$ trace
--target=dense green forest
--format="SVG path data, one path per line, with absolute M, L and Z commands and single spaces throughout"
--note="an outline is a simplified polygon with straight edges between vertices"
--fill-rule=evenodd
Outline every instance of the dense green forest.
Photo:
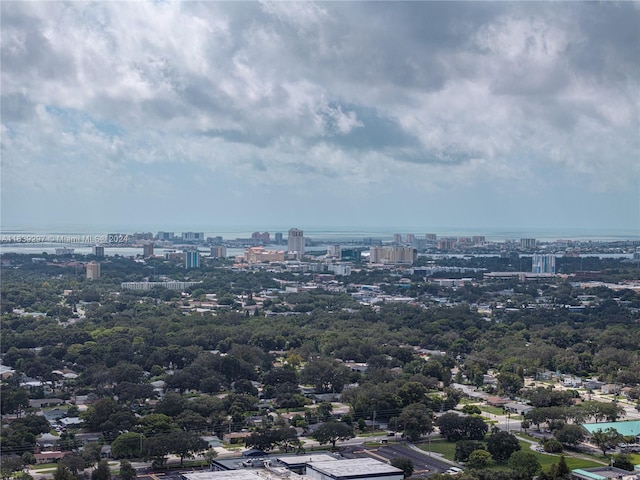
M 119 290 L 120 281 L 141 280 L 150 267 L 121 257 L 103 265 L 103 279 L 92 282 L 75 273 L 74 268 L 23 264 L 21 268 L 3 269 L 2 290 L 3 363 L 31 375 L 47 378 L 48 370 L 74 365 L 89 388 L 91 369 L 112 369 L 114 362 L 127 362 L 149 372 L 153 366 L 187 368 L 201 353 L 217 349 L 223 353 L 242 347 L 267 366 L 270 362 L 269 350 L 292 350 L 306 360 L 317 354 L 364 363 L 383 354 L 388 357 L 385 367 L 404 366 L 412 360 L 402 345 L 442 351 L 462 360 L 465 370 L 486 373 L 487 369 L 512 370 L 521 367 L 529 375 L 544 369 L 626 383 L 640 383 L 638 311 L 640 296 L 631 290 L 615 291 L 600 287 L 586 291 L 561 280 L 546 285 L 513 283 L 467 285 L 454 290 L 437 287 L 421 280 L 410 284 L 418 299 L 427 292 L 450 298 L 451 302 L 443 306 L 408 305 L 388 302 L 373 307 L 360 305 L 346 293 L 332 293 L 321 288 L 300 293 L 271 294 L 261 307 L 303 314 L 299 315 L 264 316 L 260 311 L 249 316 L 240 305 L 263 291 L 280 287 L 273 272 L 237 272 L 220 266 L 189 272 L 168 265 L 156 275 L 178 273 L 188 280 L 202 280 L 201 284 L 191 289 L 191 298 L 214 292 L 219 301 L 229 297 L 231 309 L 214 313 L 184 313 L 180 308 L 183 298 L 175 291 L 128 292 Z M 593 295 L 600 301 L 579 311 L 554 306 L 578 304 L 578 296 Z M 477 304 L 493 305 L 503 300 L 510 308 L 495 308 L 491 319 L 478 312 Z M 541 297 L 550 297 L 548 308 L 525 308 Z M 15 309 L 45 313 L 44 317 L 13 313 Z M 83 320 L 74 322 L 78 305 L 84 312 Z M 399 280 L 386 273 L 388 288 Z M 625 266 L 618 264 L 614 271 L 620 271 Z M 300 274 L 298 281 L 309 280 Z
M 480 274 L 464 286 L 448 288 L 401 270 L 369 270 L 365 267 L 327 287 L 320 285 L 297 292 L 284 291 L 283 284 L 308 284 L 314 275 L 264 269 L 249 271 L 234 270 L 229 262 L 217 262 L 189 272 L 167 261 L 137 261 L 116 256 L 103 262 L 100 280 L 85 280 L 82 269 L 75 264 L 33 263 L 29 256 L 4 255 L 2 273 L 2 363 L 20 374 L 2 383 L 2 414 L 21 413 L 29 399 L 47 396 L 43 388 L 20 389 L 20 375 L 48 382 L 60 381 L 60 372 L 68 368 L 79 376 L 53 393 L 62 399 L 91 394 L 97 401 L 82 415 L 86 425 L 125 450 L 123 456 L 142 456 L 136 439 L 126 443 L 122 432 L 151 438 L 158 433 L 205 431 L 221 434 L 250 427 L 249 417 L 263 414 L 265 408 L 306 411 L 289 425 L 305 427 L 329 417 L 309 408 L 311 403 L 298 388 L 300 384 L 312 386 L 317 393 L 334 393 L 352 408 L 343 420 L 353 425 L 372 416 L 396 426 L 412 439 L 432 430 L 431 419 L 407 425 L 407 419 L 449 410 L 460 402 L 461 392 L 451 387 L 453 382 L 481 385 L 488 371 L 498 377 L 495 393 L 520 397 L 524 376 L 536 377 L 550 370 L 630 386 L 637 399 L 640 380 L 640 295 L 630 289 L 582 288 L 570 277 L 556 277 L 541 283 L 483 281 Z M 591 259 L 578 265 L 574 259 L 558 260 L 565 273 L 587 267 L 606 281 L 637 279 L 637 265 L 610 260 Z M 202 282 L 183 293 L 159 288 L 142 293 L 120 289 L 120 282 L 162 278 Z M 29 448 L 40 426 L 13 426 L 2 434 L 3 453 L 18 453 Z M 412 302 L 383 301 L 365 306 L 352 296 L 363 284 L 377 285 L 385 295 L 410 297 Z M 449 264 L 493 271 L 515 269 L 508 258 L 450 259 Z M 162 379 L 166 393 L 154 408 L 144 401 L 157 397 L 151 383 Z M 296 447 L 288 433 L 283 430 L 271 442 Z M 368 364 L 365 371 L 353 371 L 344 365 L 348 361 Z M 196 309 L 215 297 L 217 310 Z M 532 420 L 535 425 L 552 418 L 543 412 Z M 261 446 L 266 437 L 253 438 Z

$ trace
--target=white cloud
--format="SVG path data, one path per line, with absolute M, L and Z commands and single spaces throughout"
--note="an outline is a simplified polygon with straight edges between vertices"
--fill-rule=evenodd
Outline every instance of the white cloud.
M 475 187 L 518 192 L 518 184 L 543 187 L 562 175 L 572 175 L 585 196 L 594 191 L 621 191 L 633 199 L 640 183 L 638 45 L 625 41 L 639 15 L 636 7 L 614 4 L 443 3 L 421 2 L 390 6 L 384 3 L 235 2 L 2 2 L 2 122 L 3 184 L 41 191 L 60 191 L 72 183 L 80 192 L 93 183 L 103 189 L 124 189 L 148 183 L 155 191 L 176 189 L 188 181 L 180 175 L 202 168 L 213 175 L 267 190 L 279 187 L 305 192 L 323 190 L 370 199 L 383 190 L 417 198 L 427 189 L 451 193 Z

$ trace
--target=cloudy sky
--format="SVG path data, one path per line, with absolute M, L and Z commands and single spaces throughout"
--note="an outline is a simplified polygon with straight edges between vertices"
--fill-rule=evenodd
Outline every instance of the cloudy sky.
M 68 225 L 181 226 L 253 225 L 386 226 L 507 228 L 587 228 L 640 230 L 640 3 L 626 2 L 292 2 L 43 2 L 3 0 L 1 6 L 1 52 L 2 226 Z

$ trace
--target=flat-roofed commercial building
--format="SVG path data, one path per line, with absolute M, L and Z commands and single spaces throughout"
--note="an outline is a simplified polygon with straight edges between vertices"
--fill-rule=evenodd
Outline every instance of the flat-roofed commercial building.
M 582 424 L 582 427 L 586 429 L 591 435 L 598 430 L 604 431 L 610 428 L 615 429 L 620 435 L 631 437 L 631 436 L 635 437 L 637 442 L 640 442 L 640 420 L 632 420 L 628 421 L 604 422 Z
M 315 480 L 402 480 L 404 477 L 403 471 L 390 465 L 374 459 L 366 458 L 360 458 L 358 459 L 342 460 L 335 462 L 311 462 L 307 464 L 306 475 Z
M 257 471 L 245 470 L 228 470 L 230 471 L 208 472 L 202 472 L 186 474 L 182 475 L 183 479 L 188 480 L 265 480 L 265 478 L 274 478 L 272 477 L 265 477 L 265 474 L 259 475 Z
M 640 474 L 638 473 L 620 469 L 615 467 L 608 467 L 604 466 L 600 467 L 581 469 L 575 469 L 571 471 L 571 480 L 607 480 L 611 479 L 622 480 L 637 480 L 640 478 Z

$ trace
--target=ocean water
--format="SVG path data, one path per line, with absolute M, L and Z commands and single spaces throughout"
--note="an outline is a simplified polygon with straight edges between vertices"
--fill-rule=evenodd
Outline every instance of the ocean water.
M 272 225 L 237 226 L 207 224 L 209 225 L 140 225 L 136 226 L 116 225 L 53 225 L 37 226 L 9 225 L 0 227 L 0 234 L 5 238 L 14 235 L 42 235 L 50 239 L 62 236 L 94 236 L 98 237 L 116 233 L 130 234 L 138 232 L 150 232 L 154 234 L 160 231 L 174 232 L 178 235 L 183 232 L 204 232 L 206 237 L 220 236 L 227 240 L 251 237 L 252 232 L 269 232 L 274 239 L 276 231 L 282 233 L 285 239 L 290 228 L 298 228 L 303 230 L 305 236 L 319 242 L 340 241 L 361 241 L 366 238 L 372 238 L 384 241 L 390 241 L 394 234 L 413 234 L 418 238 L 423 238 L 426 233 L 435 234 L 439 237 L 468 237 L 476 235 L 485 236 L 488 241 L 503 241 L 511 239 L 517 240 L 521 238 L 535 238 L 541 241 L 569 240 L 594 241 L 640 240 L 640 228 L 610 229 L 588 228 L 507 228 L 426 226 L 387 227 L 383 226 L 357 227 L 351 226 Z

